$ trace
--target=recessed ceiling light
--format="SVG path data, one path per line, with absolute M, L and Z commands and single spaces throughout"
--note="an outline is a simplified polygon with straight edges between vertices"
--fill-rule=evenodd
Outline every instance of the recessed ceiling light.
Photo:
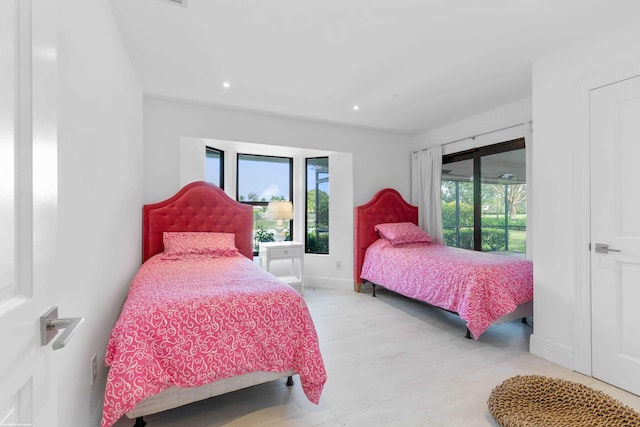
M 222 83 L 222 86 L 225 88 L 230 88 L 230 83 L 226 81 Z
M 360 107 L 358 105 L 354 105 L 353 108 L 354 111 L 358 111 Z

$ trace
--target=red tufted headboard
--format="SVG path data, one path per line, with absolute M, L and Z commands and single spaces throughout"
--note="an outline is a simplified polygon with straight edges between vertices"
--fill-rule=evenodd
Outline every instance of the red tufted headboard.
M 418 208 L 406 202 L 400 194 L 395 190 L 390 188 L 386 188 L 377 192 L 370 201 L 363 205 L 354 207 L 354 288 L 356 292 L 360 292 L 361 282 L 360 274 L 362 269 L 366 249 L 379 238 L 378 233 L 374 230 L 374 226 L 381 223 L 406 222 L 412 222 L 418 225 Z
M 240 252 L 249 259 L 253 259 L 253 210 L 251 206 L 240 203 L 227 196 L 222 189 L 212 184 L 201 181 L 188 184 L 169 199 L 153 204 L 143 205 L 143 263 L 152 256 L 163 251 L 163 231 L 202 231 L 235 233 L 235 243 Z

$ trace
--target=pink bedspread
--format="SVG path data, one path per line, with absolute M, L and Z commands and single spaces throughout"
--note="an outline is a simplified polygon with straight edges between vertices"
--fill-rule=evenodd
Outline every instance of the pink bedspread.
M 196 387 L 221 379 L 257 371 L 282 372 L 292 369 L 299 374 L 303 390 L 311 402 L 318 404 L 326 377 L 315 328 L 304 300 L 293 288 L 279 281 L 242 256 L 177 260 L 163 260 L 157 255 L 143 264 L 131 285 L 128 297 L 110 337 L 105 359 L 109 369 L 101 427 L 111 426 L 120 416 L 134 408 L 137 403 L 173 385 L 181 387 Z
M 458 313 L 461 318 L 467 322 L 467 327 L 476 339 L 498 318 L 515 310 L 517 305 L 533 300 L 533 269 L 530 261 L 503 255 L 461 249 L 436 244 L 420 243 L 405 244 L 401 247 L 393 247 L 387 240 L 379 239 L 367 249 L 361 275 L 364 279 L 409 297 Z

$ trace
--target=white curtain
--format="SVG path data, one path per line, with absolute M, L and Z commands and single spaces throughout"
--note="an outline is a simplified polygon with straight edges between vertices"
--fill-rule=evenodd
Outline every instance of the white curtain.
M 441 195 L 442 146 L 437 146 L 412 153 L 412 169 L 411 203 L 419 208 L 419 226 L 423 229 L 438 243 L 442 243 L 443 239 Z

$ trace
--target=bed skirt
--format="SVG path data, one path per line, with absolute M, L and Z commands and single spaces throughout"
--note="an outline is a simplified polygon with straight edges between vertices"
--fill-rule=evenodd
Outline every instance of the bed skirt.
M 125 415 L 129 418 L 135 418 L 144 416 L 175 408 L 212 397 L 260 384 L 295 375 L 295 371 L 290 370 L 285 372 L 267 372 L 259 371 L 235 377 L 231 377 L 198 387 L 192 388 L 181 388 L 174 386 L 162 391 L 161 393 L 151 396 L 138 404 L 135 408 Z

